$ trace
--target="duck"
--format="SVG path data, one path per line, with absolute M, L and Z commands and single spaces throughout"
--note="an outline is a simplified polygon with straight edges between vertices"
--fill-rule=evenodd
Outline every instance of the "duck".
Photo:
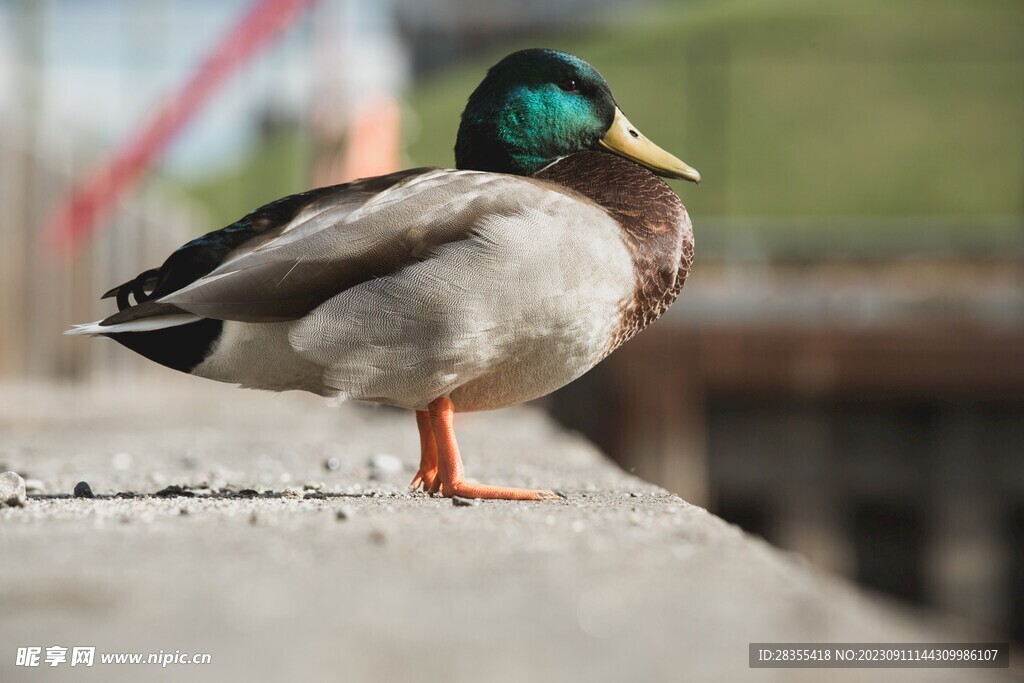
M 97 322 L 74 326 L 67 334 L 106 337 L 170 369 L 243 387 L 273 391 L 300 390 L 335 399 L 378 403 L 414 411 L 420 438 L 420 464 L 410 488 L 448 497 L 556 501 L 562 492 L 483 484 L 466 478 L 454 428 L 455 413 L 500 409 L 542 397 L 577 379 L 664 313 L 681 292 L 693 260 L 693 229 L 680 198 L 661 178 L 700 182 L 700 173 L 649 140 L 625 117 L 601 73 L 580 57 L 548 48 L 513 52 L 491 67 L 464 107 L 455 144 L 455 168 L 417 168 L 303 192 L 265 204 L 234 223 L 185 243 L 163 262 L 102 295 L 116 300 L 118 311 Z

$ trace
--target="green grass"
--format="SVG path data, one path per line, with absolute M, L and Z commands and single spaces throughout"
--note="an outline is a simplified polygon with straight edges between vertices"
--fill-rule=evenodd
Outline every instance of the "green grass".
M 281 129 L 272 133 L 251 149 L 232 170 L 203 178 L 185 186 L 184 190 L 210 212 L 211 223 L 205 230 L 212 230 L 232 223 L 253 209 L 280 197 L 309 189 L 311 159 L 308 135 L 293 129 Z
M 717 216 L 929 216 L 1022 214 L 1024 205 L 1024 2 L 871 0 L 857 3 L 816 0 L 722 0 L 665 7 L 637 22 L 623 21 L 590 35 L 549 38 L 543 43 L 579 54 L 603 71 L 625 113 L 652 139 L 701 171 L 706 181 L 700 188 L 675 183 L 693 213 Z M 414 163 L 450 165 L 460 109 L 487 66 L 508 51 L 527 44 L 507 44 L 475 62 L 420 85 L 411 101 L 423 133 L 410 145 L 409 154 Z
M 1024 214 L 1024 2 L 1005 0 L 719 0 L 657 6 L 636 16 L 626 10 L 582 31 L 499 45 L 490 53 L 417 84 L 410 98 L 408 164 L 450 166 L 460 110 L 489 65 L 514 48 L 543 45 L 575 52 L 595 65 L 607 78 L 623 110 L 648 137 L 700 170 L 706 180 L 700 187 L 674 182 L 699 227 L 702 218 L 743 231 L 743 216 L 766 217 L 755 239 L 769 244 L 790 217 L 802 225 L 800 240 L 814 238 L 806 226 L 820 220 L 823 233 L 853 224 L 850 220 L 934 217 L 948 227 L 929 234 L 928 220 L 907 222 L 916 235 L 893 235 L 892 245 L 926 244 L 962 217 L 980 244 L 1023 246 L 1024 230 L 1006 229 Z M 228 186 L 256 185 L 261 173 L 273 173 L 274 163 L 261 162 L 262 152 L 246 163 Z M 727 244 L 732 236 L 703 236 L 702 246 Z M 222 190 L 209 186 L 202 190 L 216 204 Z M 823 248 L 844 236 L 830 234 Z M 236 215 L 255 205 L 233 208 Z M 779 244 L 793 241 L 779 234 Z

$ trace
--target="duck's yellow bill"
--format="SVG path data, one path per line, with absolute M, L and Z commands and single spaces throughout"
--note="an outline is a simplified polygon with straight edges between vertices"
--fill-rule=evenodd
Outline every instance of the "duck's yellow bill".
M 611 127 L 598 144 L 611 152 L 641 164 L 660 176 L 688 180 L 696 183 L 700 183 L 701 177 L 698 171 L 656 145 L 640 133 L 628 120 L 620 110 L 616 108 L 615 116 Z

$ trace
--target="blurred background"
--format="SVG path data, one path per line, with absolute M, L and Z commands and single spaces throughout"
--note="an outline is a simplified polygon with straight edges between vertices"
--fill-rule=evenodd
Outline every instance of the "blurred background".
M 623 110 L 649 137 L 702 171 L 701 187 L 672 182 L 694 219 L 697 259 L 684 293 L 665 318 L 573 385 L 542 401 L 561 422 L 588 435 L 624 467 L 825 568 L 894 595 L 972 620 L 1024 642 L 1024 4 L 1017 0 L 697 0 L 669 2 L 570 0 L 480 3 L 472 0 L 153 0 L 0 0 L 0 379 L 129 382 L 143 374 L 168 372 L 112 344 L 61 337 L 68 324 L 103 318 L 113 307 L 97 295 L 152 266 L 189 238 L 227 224 L 264 202 L 304 189 L 411 166 L 451 166 L 459 113 L 486 68 L 513 49 L 547 45 L 579 54 L 605 74 Z

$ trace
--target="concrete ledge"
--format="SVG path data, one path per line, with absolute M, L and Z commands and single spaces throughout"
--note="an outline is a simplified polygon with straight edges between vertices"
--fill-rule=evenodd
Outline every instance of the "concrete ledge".
M 528 408 L 460 417 L 457 423 L 468 474 L 487 482 L 561 488 L 570 498 L 556 503 L 485 502 L 468 508 L 404 491 L 418 460 L 416 429 L 411 414 L 354 406 L 329 409 L 312 396 L 260 394 L 174 376 L 165 383 L 106 387 L 0 386 L 0 470 L 11 469 L 41 483 L 25 507 L 0 509 L 0 680 L 42 680 L 42 673 L 14 666 L 17 646 L 97 646 L 97 652 L 210 652 L 211 665 L 171 665 L 165 680 L 259 680 L 714 681 L 1009 680 L 1007 670 L 751 670 L 746 667 L 748 642 L 925 642 L 993 639 L 896 607 L 813 569 L 657 487 L 625 474 L 585 442 Z M 46 680 L 147 681 L 156 667 L 97 665 L 89 669 L 47 668 Z M 119 492 L 149 494 L 179 485 L 195 496 L 117 498 Z M 87 481 L 98 498 L 69 498 L 79 480 Z

